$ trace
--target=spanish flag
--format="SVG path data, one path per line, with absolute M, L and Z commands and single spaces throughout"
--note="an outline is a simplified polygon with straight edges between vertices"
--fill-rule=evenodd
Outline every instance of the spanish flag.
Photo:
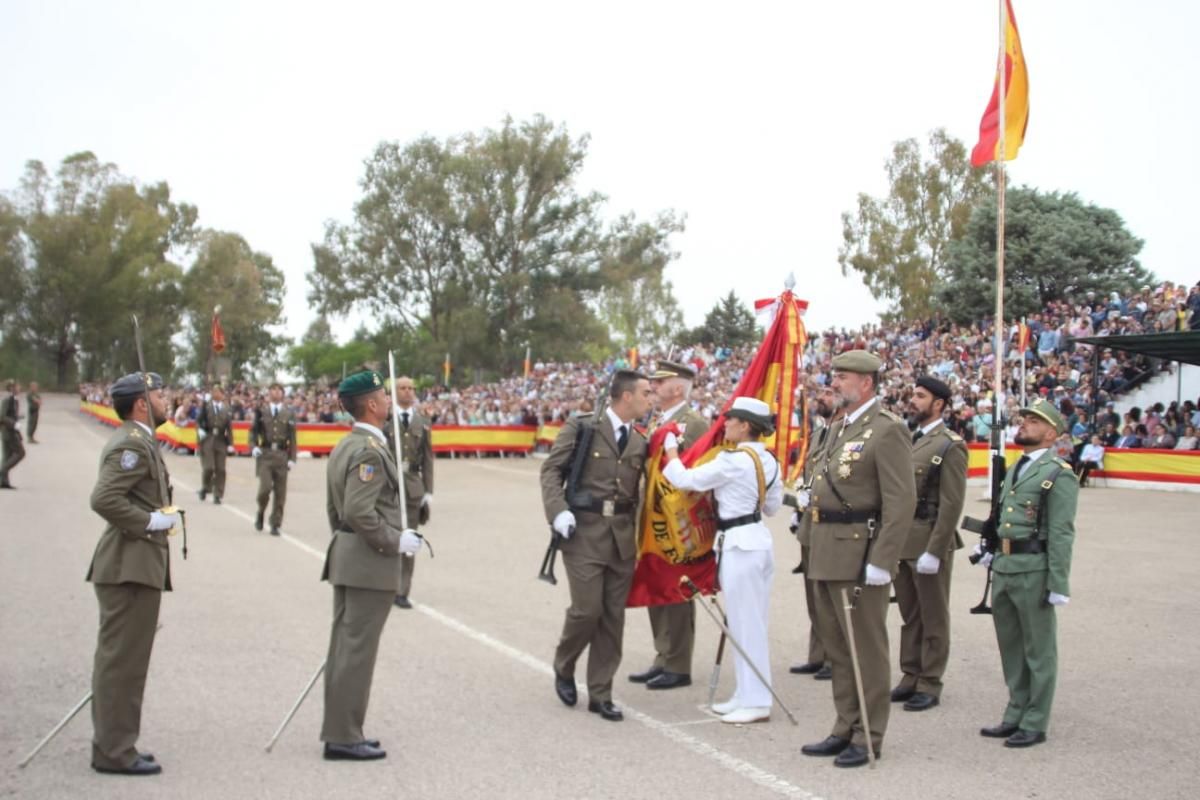
M 1015 159 L 1023 142 L 1029 115 L 1029 93 L 1027 69 L 1010 0 L 1004 0 L 1001 12 L 1004 16 L 1002 51 L 1002 61 L 998 63 L 997 74 L 993 92 L 980 123 L 980 139 L 972 151 L 971 164 L 976 167 L 998 160 L 1008 161 Z M 1000 153 L 1000 113 L 1000 68 L 1004 68 L 1004 153 Z
M 222 353 L 226 348 L 227 344 L 225 335 L 221 325 L 219 316 L 220 306 L 216 306 L 214 310 L 211 323 L 211 348 L 213 353 L 218 354 Z
M 447 351 L 443 365 L 443 385 L 448 386 L 451 372 L 451 360 L 450 353 Z
M 717 518 L 710 494 L 677 491 L 660 475 L 665 463 L 662 443 L 668 432 L 680 433 L 674 424 L 659 427 L 649 439 L 646 488 L 639 523 L 639 557 L 626 606 L 633 607 L 679 603 L 686 599 L 679 590 L 680 577 L 689 576 L 702 593 L 713 593 L 716 583 L 716 564 L 713 552 Z M 804 444 L 796 438 L 803 425 L 793 424 L 795 391 L 800 377 L 800 362 L 807 339 L 801 316 L 806 304 L 787 290 L 779 297 L 775 315 L 759 349 L 707 434 L 679 456 L 686 467 L 695 467 L 715 457 L 721 451 L 725 415 L 736 397 L 751 396 L 768 403 L 776 417 L 776 433 L 764 443 L 776 456 L 783 476 L 791 476 Z
M 531 372 L 531 347 L 527 345 L 524 362 L 524 379 L 528 380 Z
M 1019 324 L 1018 329 L 1018 334 L 1017 351 L 1023 355 L 1029 346 L 1031 330 L 1023 319 Z
M 628 365 L 630 370 L 637 370 L 639 366 L 639 357 L 638 348 L 635 346 L 628 349 Z

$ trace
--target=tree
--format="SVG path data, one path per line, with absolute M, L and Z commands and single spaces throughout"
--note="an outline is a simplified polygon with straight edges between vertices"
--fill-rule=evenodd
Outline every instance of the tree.
M 365 331 L 361 331 L 350 341 L 344 345 L 339 345 L 334 341 L 328 321 L 324 316 L 319 316 L 309 328 L 300 344 L 289 348 L 286 362 L 290 368 L 300 373 L 309 384 L 324 380 L 334 385 L 342 378 L 344 369 L 347 373 L 357 371 L 364 363 L 375 360 L 375 348 Z
M 716 303 L 706 316 L 704 324 L 688 332 L 685 344 L 710 344 L 720 346 L 735 347 L 757 343 L 761 338 L 762 334 L 757 325 L 755 317 L 738 299 L 735 293 L 732 289 L 728 295 Z
M 598 315 L 625 348 L 642 345 L 661 346 L 669 343 L 683 325 L 683 318 L 673 294 L 671 283 L 664 279 L 663 272 L 671 260 L 678 255 L 669 248 L 669 236 L 684 229 L 683 220 L 668 212 L 660 215 L 654 222 L 639 222 L 632 214 L 621 217 L 611 229 L 601 255 L 600 272 L 600 288 L 594 306 Z
M 226 336 L 226 349 L 222 356 L 229 359 L 233 379 L 242 379 L 275 366 L 285 339 L 269 329 L 283 324 L 284 274 L 274 265 L 270 256 L 253 250 L 243 237 L 235 233 L 207 230 L 200 233 L 196 256 L 184 280 L 185 299 L 183 305 L 187 315 L 189 347 L 188 368 L 214 378 L 211 356 L 211 319 L 215 305 L 221 307 L 220 317 Z
M 926 159 L 916 138 L 897 142 L 885 167 L 889 184 L 889 194 L 881 199 L 859 193 L 856 211 L 843 213 L 843 244 L 837 257 L 844 276 L 851 270 L 857 272 L 875 297 L 891 303 L 890 312 L 911 318 L 928 317 L 933 308 L 933 288 L 945 273 L 947 248 L 952 241 L 960 237 L 972 211 L 993 185 L 987 169 L 972 169 L 966 147 L 939 128 L 930 134 L 928 144 L 929 155 Z
M 1049 302 L 1081 298 L 1089 289 L 1103 295 L 1111 291 L 1126 293 L 1154 280 L 1152 274 L 1141 266 L 1136 257 L 1143 243 L 1128 232 L 1116 211 L 1085 203 L 1074 193 L 1043 192 L 1024 187 L 1007 191 L 1005 234 L 1005 315 L 1010 318 L 1040 312 Z M 939 307 L 954 321 L 966 323 L 994 315 L 996 251 L 996 199 L 982 201 L 971 216 L 962 238 L 950 247 L 947 273 L 936 290 Z

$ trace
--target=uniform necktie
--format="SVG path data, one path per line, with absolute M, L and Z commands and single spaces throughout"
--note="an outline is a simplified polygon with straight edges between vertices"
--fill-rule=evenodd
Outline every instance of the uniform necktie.
M 221 407 L 222 409 L 221 402 L 220 404 L 219 402 L 215 404 L 215 409 L 217 414 L 221 413 Z
M 278 406 L 273 404 L 272 407 L 272 416 L 273 418 L 277 416 L 278 410 Z
M 409 426 L 409 411 L 401 411 L 401 417 L 402 425 L 405 430 L 407 430 Z
M 923 430 L 918 430 L 912 434 L 912 441 L 914 444 L 922 438 L 923 438 L 925 434 Z
M 623 453 L 628 441 L 628 425 L 621 425 L 619 431 L 617 444 L 619 453 Z
M 1030 460 L 1029 455 L 1022 455 L 1016 465 L 1014 472 L 1013 483 L 1019 480 L 1021 473 L 1025 466 Z

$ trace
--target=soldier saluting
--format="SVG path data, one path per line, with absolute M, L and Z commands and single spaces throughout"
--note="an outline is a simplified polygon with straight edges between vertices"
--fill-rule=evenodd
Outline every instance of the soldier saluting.
M 270 517 L 271 535 L 279 536 L 286 499 L 288 473 L 295 465 L 297 451 L 295 418 L 291 410 L 283 401 L 283 386 L 274 382 L 269 388 L 269 402 L 261 405 L 256 410 L 249 437 L 259 480 L 255 529 L 261 531 L 268 500 L 274 495 Z
M 912 464 L 917 493 L 916 511 L 902 553 L 894 586 L 903 623 L 901 631 L 900 664 L 903 676 L 891 693 L 891 702 L 903 702 L 906 711 L 923 711 L 940 704 L 942 678 L 948 661 L 950 640 L 949 594 L 954 551 L 963 545 L 957 531 L 965 499 L 968 462 L 967 448 L 962 438 L 943 425 L 942 415 L 952 394 L 949 385 L 931 376 L 919 377 L 911 400 Z

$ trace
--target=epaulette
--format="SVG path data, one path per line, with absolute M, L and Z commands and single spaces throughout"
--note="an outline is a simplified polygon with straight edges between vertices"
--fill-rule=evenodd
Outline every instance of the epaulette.
M 899 416 L 892 412 L 882 408 L 880 408 L 879 413 L 883 416 L 893 421 L 902 423 L 903 421 Z
M 952 442 L 958 442 L 963 441 L 963 438 L 958 434 L 954 432 L 947 429 L 947 433 L 949 437 Z
M 1054 457 L 1054 463 L 1058 464 L 1059 466 L 1069 470 L 1073 471 L 1070 464 L 1060 457 Z

